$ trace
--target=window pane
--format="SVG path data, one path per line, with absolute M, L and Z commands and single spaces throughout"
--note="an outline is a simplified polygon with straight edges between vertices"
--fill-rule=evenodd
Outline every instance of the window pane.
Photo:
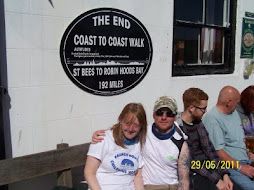
M 223 60 L 223 31 L 209 28 L 202 28 L 201 41 L 201 60 L 202 64 L 222 64 Z
M 197 28 L 179 27 L 175 27 L 174 34 L 174 61 L 175 65 L 182 66 L 180 65 L 187 64 L 197 64 L 198 62 L 198 40 L 200 32 L 201 31 Z
M 172 59 L 173 63 L 172 74 L 174 76 L 188 76 L 208 74 L 218 74 L 233 73 L 235 60 L 235 39 L 237 0 L 174 0 L 174 24 L 173 55 Z
M 179 20 L 195 22 L 196 23 L 202 23 L 203 21 L 203 0 L 175 0 L 175 19 Z
M 206 24 L 211 24 L 216 25 L 223 26 L 223 18 L 224 4 L 224 0 L 206 0 Z M 225 10 L 227 10 L 226 8 Z

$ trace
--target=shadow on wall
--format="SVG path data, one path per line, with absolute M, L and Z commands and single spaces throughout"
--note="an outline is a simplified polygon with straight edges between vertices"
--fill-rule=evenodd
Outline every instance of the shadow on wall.
M 49 1 L 53 8 L 54 8 L 54 6 L 52 0 L 49 0 Z
M 0 154 L 1 158 L 0 159 L 11 158 L 12 156 L 11 136 L 10 133 L 10 123 L 9 112 L 11 105 L 10 106 L 10 101 L 11 101 L 7 91 L 8 87 L 7 74 L 7 69 L 6 48 L 6 44 L 5 23 L 4 1 L 4 0 L 0 0 L 0 87 L 1 85 L 0 92 Z
M 8 158 L 12 158 L 12 148 L 11 141 L 10 126 L 10 122 L 9 111 L 11 107 L 11 99 L 7 91 L 8 87 L 7 67 L 6 48 L 5 18 L 4 1 L 5 0 L 0 0 L 0 160 L 3 159 Z M 54 8 L 54 6 L 52 0 L 48 0 L 52 7 Z M 1 190 L 1 186 L 0 189 Z

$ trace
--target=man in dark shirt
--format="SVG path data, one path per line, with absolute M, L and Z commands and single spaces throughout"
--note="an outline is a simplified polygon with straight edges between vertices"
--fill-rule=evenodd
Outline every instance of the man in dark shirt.
M 206 130 L 201 120 L 201 119 L 206 112 L 207 107 L 208 95 L 200 89 L 196 88 L 190 88 L 185 91 L 183 95 L 184 111 L 178 118 L 177 122 L 181 128 L 188 137 L 187 142 L 190 150 L 191 160 L 191 170 L 193 173 L 192 177 L 194 188 L 195 189 L 217 190 L 215 189 L 224 190 L 233 190 L 233 184 L 230 179 L 228 174 L 229 172 L 221 167 L 219 158 L 214 147 L 210 141 Z

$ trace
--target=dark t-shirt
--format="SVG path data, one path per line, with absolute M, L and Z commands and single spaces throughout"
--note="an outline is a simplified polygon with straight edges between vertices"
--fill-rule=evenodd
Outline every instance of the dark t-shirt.
M 188 147 L 192 149 L 190 151 L 192 154 L 192 156 L 194 160 L 206 160 L 208 159 L 205 155 L 200 143 L 200 139 L 198 134 L 197 129 L 198 124 L 189 125 L 183 121 L 183 126 L 185 129 L 184 131 L 188 137 L 187 142 L 190 145 L 192 145 Z

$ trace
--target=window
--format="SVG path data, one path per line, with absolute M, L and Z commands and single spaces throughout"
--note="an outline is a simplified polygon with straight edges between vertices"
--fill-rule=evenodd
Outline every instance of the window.
M 232 73 L 234 69 L 235 35 L 236 9 L 236 0 L 174 0 L 174 20 L 173 43 L 173 71 L 172 76 L 187 76 L 196 75 L 213 74 Z

